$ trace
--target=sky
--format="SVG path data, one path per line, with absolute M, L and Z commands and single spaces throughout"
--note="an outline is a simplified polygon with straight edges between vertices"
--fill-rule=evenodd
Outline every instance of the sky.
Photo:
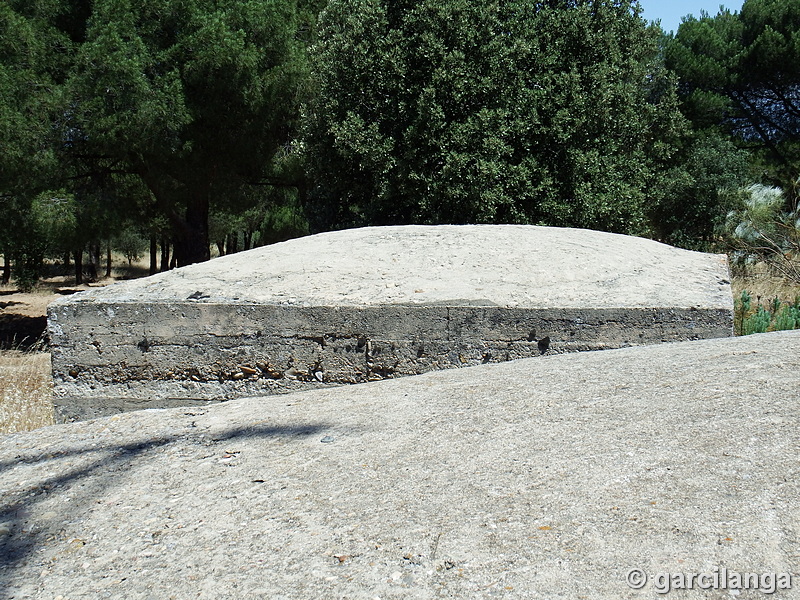
M 712 15 L 717 15 L 721 3 L 732 11 L 740 11 L 744 0 L 639 0 L 644 12 L 643 17 L 649 21 L 660 19 L 662 28 L 666 31 L 677 31 L 682 17 L 691 14 L 699 18 L 701 10 L 705 10 Z

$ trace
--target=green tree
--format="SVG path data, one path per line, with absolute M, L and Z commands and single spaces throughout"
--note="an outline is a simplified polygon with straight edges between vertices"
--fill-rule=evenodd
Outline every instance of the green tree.
M 651 213 L 654 237 L 673 245 L 701 251 L 719 250 L 719 241 L 724 234 L 726 216 L 736 203 L 739 188 L 748 182 L 750 176 L 749 153 L 736 147 L 729 138 L 713 131 L 697 131 L 684 138 L 679 151 L 674 157 L 670 174 L 664 180 L 661 197 L 652 207 Z
M 658 175 L 674 151 L 673 142 L 683 126 L 671 79 L 653 74 L 659 59 L 659 28 L 646 26 L 637 2 L 604 1 L 462 0 L 331 0 L 320 18 L 319 39 L 311 51 L 316 99 L 306 107 L 304 146 L 315 186 L 311 193 L 309 217 L 314 228 L 368 224 L 417 223 L 515 222 L 587 227 L 641 234 L 647 229 L 647 213 L 659 190 Z
M 29 287 L 38 277 L 45 243 L 32 216 L 31 205 L 38 192 L 47 187 L 56 167 L 55 152 L 47 142 L 50 127 L 59 99 L 57 76 L 63 63 L 60 57 L 68 41 L 59 36 L 40 30 L 33 5 L 28 5 L 26 15 L 15 11 L 9 3 L 3 2 L 0 7 L 0 212 L 3 216 L 0 232 L 0 253 L 4 258 L 2 281 L 7 284 L 12 275 L 12 259 L 16 264 L 16 279 L 25 287 Z
M 0 149 L 0 194 L 4 197 L 23 194 L 34 196 L 37 189 L 47 185 L 47 179 L 56 167 L 54 148 L 47 142 L 52 122 L 60 105 L 60 91 L 58 79 L 66 63 L 63 57 L 69 44 L 68 39 L 42 26 L 34 14 L 27 16 L 16 12 L 9 3 L 3 1 L 0 5 Z
M 212 211 L 210 221 L 211 240 L 216 244 L 220 256 L 308 234 L 308 226 L 299 203 L 298 191 L 287 187 L 250 186 L 243 189 L 239 195 L 240 204 L 217 207 Z
M 114 177 L 133 173 L 147 185 L 161 213 L 170 219 L 180 265 L 208 258 L 208 213 L 211 200 L 224 204 L 227 195 L 245 183 L 262 182 L 288 184 L 272 166 L 274 154 L 290 139 L 295 123 L 304 72 L 304 46 L 313 35 L 316 2 L 283 0 L 149 0 L 142 2 L 99 0 L 9 0 L 0 5 L 0 137 L 5 151 L 0 159 L 0 194 L 7 199 L 13 193 L 32 199 L 40 189 L 65 187 L 98 191 L 109 200 Z M 30 177 L 40 163 L 53 166 L 58 156 L 58 167 L 34 187 Z
M 745 0 L 740 14 L 724 10 L 713 17 L 704 12 L 699 19 L 691 18 L 682 23 L 666 51 L 666 64 L 679 75 L 683 110 L 698 131 L 720 131 L 735 140 L 738 146 L 754 153 L 766 172 L 767 182 L 795 191 L 787 196 L 787 209 L 795 209 L 797 201 L 797 183 L 800 172 L 800 4 L 795 0 Z
M 289 138 L 295 118 L 304 66 L 295 3 L 287 0 L 152 0 L 138 3 L 125 0 L 96 0 L 86 31 L 86 41 L 80 46 L 68 84 L 72 107 L 64 132 L 72 158 L 101 166 L 108 172 L 131 172 L 140 176 L 171 223 L 175 234 L 175 250 L 179 266 L 209 258 L 208 217 L 212 198 L 223 197 L 238 185 L 270 178 L 272 157 Z

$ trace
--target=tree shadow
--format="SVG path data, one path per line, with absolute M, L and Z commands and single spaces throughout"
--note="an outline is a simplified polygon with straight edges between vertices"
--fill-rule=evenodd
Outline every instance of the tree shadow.
M 24 315 L 14 314 L 0 314 L 0 349 L 29 349 L 45 336 L 47 324 L 47 320 L 45 316 L 37 317 L 32 317 Z
M 0 535 L 0 571 L 9 574 L 11 570 L 23 564 L 37 546 L 41 546 L 56 533 L 46 524 L 27 531 L 22 531 L 32 506 L 46 499 L 51 490 L 69 485 L 72 511 L 66 511 L 58 515 L 59 522 L 69 521 L 71 513 L 92 502 L 114 485 L 116 479 L 112 473 L 125 469 L 134 460 L 180 440 L 185 441 L 194 439 L 194 443 L 209 445 L 232 440 L 243 440 L 257 438 L 305 438 L 320 433 L 330 427 L 324 424 L 308 424 L 288 427 L 236 427 L 212 434 L 206 432 L 188 433 L 184 430 L 178 433 L 120 445 L 90 446 L 78 446 L 46 456 L 18 456 L 11 460 L 0 460 L 0 471 L 22 464 L 36 465 L 59 460 L 65 457 L 97 453 L 101 456 L 76 468 L 64 470 L 57 475 L 32 481 L 24 488 L 6 491 L 0 505 L 0 522 L 10 531 Z M 85 480 L 100 471 L 108 471 L 108 476 L 93 478 L 91 484 L 76 486 L 77 481 Z

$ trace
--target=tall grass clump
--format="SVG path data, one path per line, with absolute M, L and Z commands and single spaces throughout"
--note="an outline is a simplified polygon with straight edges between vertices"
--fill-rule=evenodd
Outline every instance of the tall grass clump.
M 53 424 L 54 418 L 52 399 L 52 381 L 50 373 L 50 353 L 33 350 L 2 350 L 0 354 L 0 433 L 4 434 L 30 430 Z
M 751 294 L 745 290 L 735 301 L 735 313 L 734 325 L 736 335 L 747 335 L 772 331 L 794 330 L 800 328 L 800 296 L 792 303 L 785 303 L 776 297 L 767 302 L 766 306 L 761 304 L 760 296 L 754 305 Z

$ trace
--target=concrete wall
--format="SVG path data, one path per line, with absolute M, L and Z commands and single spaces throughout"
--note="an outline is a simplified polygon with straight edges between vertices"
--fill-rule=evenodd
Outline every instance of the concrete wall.
M 487 227 L 468 228 L 374 228 L 306 238 L 59 300 L 48 308 L 57 419 L 66 422 L 135 409 L 199 404 L 236 398 L 413 375 L 429 371 L 550 354 L 729 336 L 734 322 L 725 257 L 686 252 L 643 239 L 560 229 L 543 256 L 541 235 L 553 235 L 553 229 Z M 418 276 L 427 272 L 422 261 L 433 257 L 438 264 L 456 263 L 467 246 L 478 257 L 475 264 L 442 271 L 423 284 Z M 316 273 L 289 266 L 299 253 L 315 257 Z M 415 240 L 404 256 L 387 241 L 387 232 L 401 243 L 406 235 Z M 338 263 L 329 257 L 344 246 L 352 251 Z M 381 274 L 369 274 L 365 262 L 381 261 Z M 608 246 L 633 247 L 633 252 L 608 255 Z M 515 245 L 497 249 L 497 240 L 509 235 Z M 585 246 L 580 254 L 569 243 L 578 237 Z M 542 260 L 553 266 L 551 275 L 542 277 Z M 416 301 L 395 303 L 387 293 Z M 481 271 L 480 281 L 469 278 Z
M 49 315 L 53 354 L 53 375 L 56 385 L 56 410 L 60 421 L 90 418 L 124 410 L 192 404 L 334 384 L 363 382 L 436 370 L 517 359 L 539 355 L 728 336 L 733 326 L 729 309 L 512 309 L 500 307 L 394 306 L 364 308 L 342 307 L 300 307 L 189 303 L 81 304 L 54 306 Z

